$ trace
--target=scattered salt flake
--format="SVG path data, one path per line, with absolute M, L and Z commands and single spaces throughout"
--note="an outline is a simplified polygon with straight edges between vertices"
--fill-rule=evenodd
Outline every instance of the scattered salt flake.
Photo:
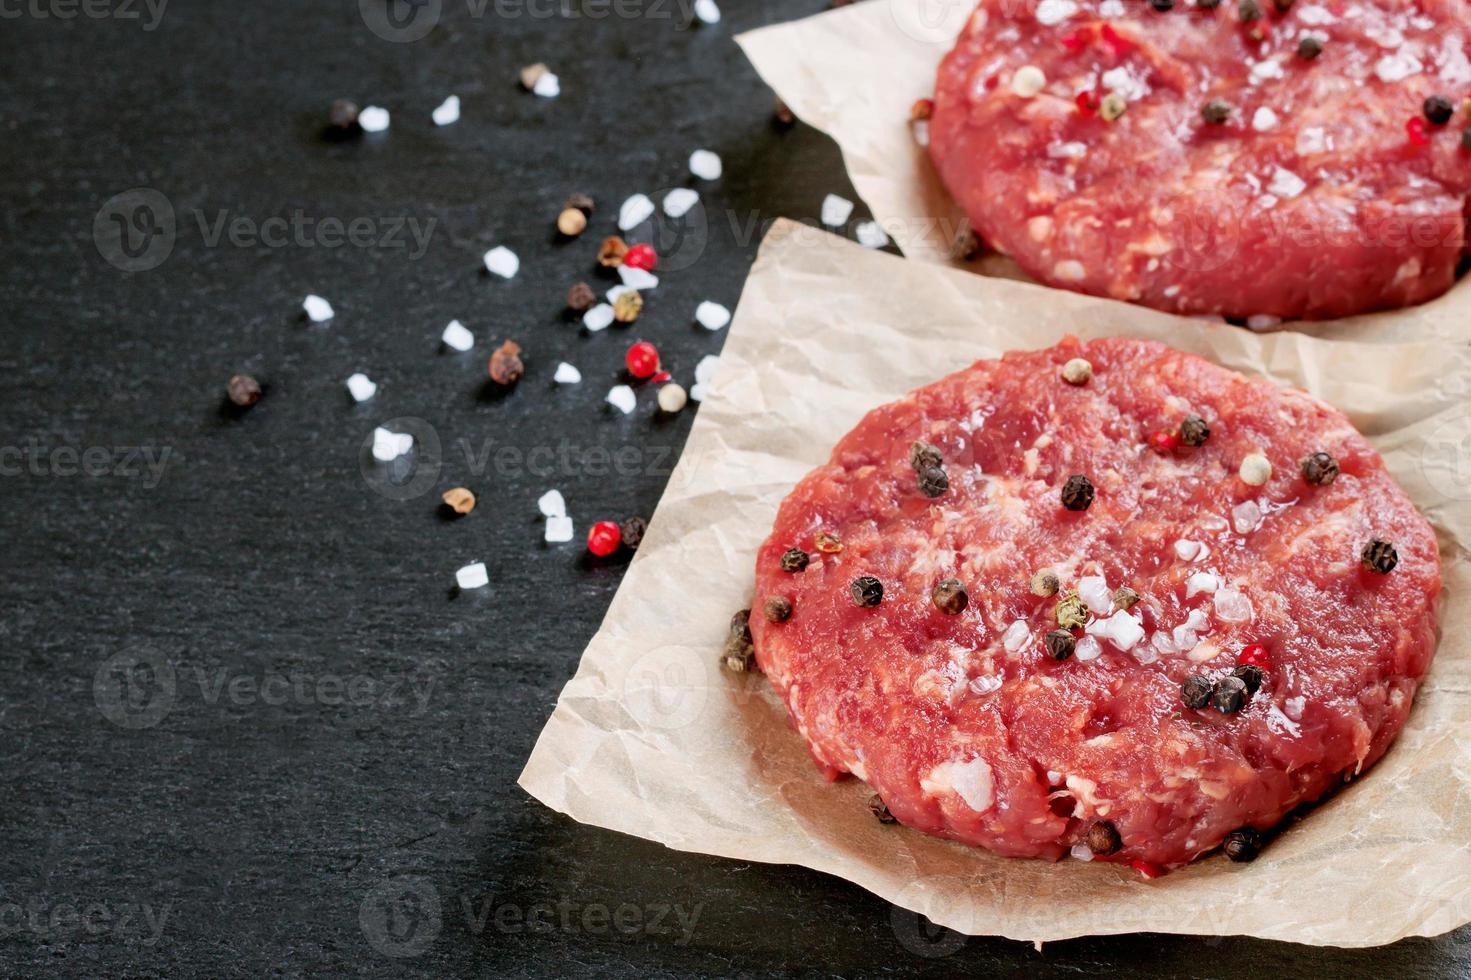
M 1216 576 L 1208 572 L 1195 572 L 1186 579 L 1186 597 L 1191 598 L 1200 593 L 1214 593 L 1219 587 L 1219 581 Z
M 1054 277 L 1064 281 L 1082 281 L 1086 275 L 1086 270 L 1083 264 L 1075 259 L 1067 259 L 1055 262 L 1053 271 Z
M 1278 115 L 1270 108 L 1264 106 L 1258 108 L 1253 115 L 1251 124 L 1253 129 L 1259 132 L 1264 132 L 1275 128 L 1279 121 Z
M 485 253 L 483 259 L 484 265 L 488 272 L 507 279 L 514 277 L 519 269 L 519 258 L 509 249 L 504 246 L 496 246 Z
M 1198 632 L 1209 624 L 1209 618 L 1203 610 L 1193 608 L 1188 614 L 1185 622 L 1173 630 L 1173 644 L 1177 652 L 1184 652 L 1193 648 L 1198 643 Z
M 721 12 L 715 0 L 695 0 L 693 7 L 693 12 L 697 20 L 704 24 L 711 25 L 719 23 L 721 18 Z
M 1003 645 L 1008 652 L 1016 652 L 1025 644 L 1030 635 L 1030 629 L 1025 621 L 1018 619 L 1011 624 L 1003 635 Z
M 441 340 L 447 347 L 460 352 L 468 351 L 473 348 L 474 340 L 473 333 L 458 320 L 452 320 L 446 327 L 442 333 Z
M 1174 552 L 1181 561 L 1192 561 L 1201 556 L 1202 551 L 1208 551 L 1205 545 L 1200 542 L 1184 539 L 1179 539 L 1174 544 Z
M 559 79 L 556 74 L 548 71 L 540 75 L 533 85 L 531 90 L 535 95 L 545 98 L 556 98 L 560 93 Z
M 968 686 L 973 693 L 980 695 L 989 694 L 999 690 L 1003 685 L 1003 680 L 1000 676 L 992 675 L 982 675 L 971 680 Z
M 1072 846 L 1070 853 L 1073 858 L 1082 861 L 1092 861 L 1094 854 L 1087 844 L 1080 843 Z
M 559 490 L 551 489 L 544 493 L 538 500 L 538 508 L 543 516 L 549 518 L 566 516 L 566 510 L 565 499 Z
M 460 119 L 461 110 L 460 99 L 455 95 L 449 95 L 442 104 L 432 111 L 432 121 L 439 126 L 451 125 Z
M 730 311 L 722 305 L 711 301 L 703 301 L 697 307 L 695 313 L 695 321 L 710 331 L 718 330 L 726 326 L 730 322 L 731 316 Z
M 1263 514 L 1258 504 L 1252 500 L 1247 500 L 1236 505 L 1232 511 L 1232 521 L 1234 529 L 1238 534 L 1246 534 L 1260 526 L 1263 520 Z
M 1380 58 L 1376 63 L 1374 69 L 1375 74 L 1382 82 L 1397 82 L 1419 73 L 1423 67 L 1420 61 L 1409 52 L 1401 51 Z
M 1296 174 L 1282 167 L 1275 167 L 1266 191 L 1280 198 L 1293 198 L 1299 195 L 1307 186 L 1306 182 Z
M 1115 93 L 1131 103 L 1144 99 L 1149 93 L 1150 89 L 1143 76 L 1127 65 L 1120 65 L 1103 73 L 1100 78 L 1104 89 Z
M 1285 77 L 1285 73 L 1280 62 L 1274 58 L 1270 58 L 1263 61 L 1253 64 L 1249 71 L 1249 79 L 1252 84 L 1258 84 L 1270 79 L 1280 79 Z
M 582 321 L 585 328 L 593 333 L 607 328 L 614 321 L 614 311 L 612 306 L 606 303 L 601 303 L 589 309 L 584 315 Z
M 1086 635 L 1077 641 L 1075 645 L 1074 658 L 1081 662 L 1088 662 L 1096 659 L 1102 655 L 1102 647 L 1095 638 Z
M 690 400 L 701 402 L 705 399 L 708 392 L 707 385 L 699 383 L 692 385 L 688 392 Z
M 1045 26 L 1051 26 L 1062 22 L 1077 12 L 1077 5 L 1071 0 L 1042 0 L 1037 6 L 1035 15 L 1038 22 Z
M 638 193 L 626 199 L 619 208 L 618 227 L 623 231 L 630 231 L 650 218 L 655 213 L 655 204 L 646 194 Z
M 1085 156 L 1087 152 L 1087 144 L 1076 141 L 1063 142 L 1055 141 L 1046 146 L 1046 156 L 1051 159 L 1079 159 Z
M 961 798 L 970 809 L 978 813 L 988 811 L 995 803 L 994 779 L 990 764 L 983 758 L 978 757 L 964 762 L 950 761 L 937 766 L 925 777 L 921 779 L 921 790 L 933 796 L 945 791 L 952 791 Z
M 489 581 L 487 569 L 483 562 L 475 562 L 459 569 L 456 573 L 456 581 L 459 588 L 463 590 L 469 590 L 481 588 L 487 585 Z
M 1088 635 L 1101 637 L 1108 640 L 1121 650 L 1129 651 L 1142 639 L 1145 633 L 1139 618 L 1122 609 L 1106 619 L 1094 621 L 1088 624 L 1086 631 Z
M 882 248 L 889 244 L 889 237 L 882 227 L 875 221 L 866 221 L 858 224 L 854 230 L 857 242 L 867 248 Z
M 1268 330 L 1277 327 L 1283 322 L 1281 317 L 1267 314 L 1250 315 L 1246 320 L 1246 324 L 1249 329 L 1257 331 Z
M 335 313 L 330 303 L 325 299 L 314 294 L 307 296 L 303 302 L 303 308 L 311 322 L 320 323 L 332 319 Z
M 1214 595 L 1214 606 L 1216 616 L 1223 621 L 1230 623 L 1239 623 L 1250 622 L 1253 617 L 1253 608 L 1249 599 L 1240 591 L 1233 589 L 1221 589 Z
M 695 177 L 705 180 L 715 180 L 721 178 L 723 171 L 723 164 L 720 156 L 712 151 L 705 149 L 697 149 L 691 153 L 689 160 L 689 170 Z
M 675 188 L 667 193 L 663 201 L 663 209 L 666 215 L 673 218 L 679 218 L 686 214 L 699 200 L 698 192 L 689 188 Z
M 1101 576 L 1086 576 L 1079 579 L 1077 583 L 1078 596 L 1088 605 L 1090 611 L 1099 616 L 1108 616 L 1113 610 L 1112 594 L 1107 585 L 1106 580 Z
M 353 399 L 358 402 L 363 402 L 373 397 L 376 393 L 378 386 L 363 373 L 355 373 L 346 380 L 346 385 Z
M 911 122 L 911 127 L 914 140 L 920 147 L 928 147 L 930 142 L 929 120 L 922 119 Z
M 1327 148 L 1327 141 L 1324 128 L 1310 126 L 1302 129 L 1298 134 L 1295 144 L 1295 152 L 1299 155 L 1308 155 L 1324 152 Z
M 1122 0 L 1104 0 L 1099 6 L 1099 16 L 1108 19 L 1114 19 L 1124 17 L 1127 11 Z
M 380 426 L 374 429 L 372 453 L 376 461 L 387 463 L 394 460 L 411 450 L 414 442 L 413 435 L 404 433 L 395 433 Z
M 720 359 L 718 355 L 707 355 L 698 362 L 694 373 L 696 381 L 701 384 L 707 384 L 712 381 L 718 368 Z
M 1295 9 L 1296 16 L 1301 23 L 1309 25 L 1324 25 L 1336 22 L 1337 17 L 1326 8 L 1313 4 L 1300 4 Z
M 655 288 L 659 285 L 659 278 L 647 270 L 635 266 L 619 265 L 618 272 L 623 285 L 639 290 L 647 290 Z
M 576 367 L 569 363 L 564 361 L 559 363 L 554 374 L 554 382 L 561 384 L 576 384 L 581 382 L 582 376 L 580 372 Z
M 547 543 L 565 543 L 571 541 L 574 535 L 574 527 L 572 519 L 566 516 L 554 516 L 548 518 L 545 525 L 544 539 Z
M 636 406 L 636 397 L 631 387 L 624 385 L 618 385 L 609 390 L 605 400 L 625 414 L 633 412 Z
M 830 227 L 840 227 L 848 221 L 854 208 L 854 202 L 834 194 L 827 194 L 823 200 L 820 211 L 820 219 L 823 224 Z
M 359 125 L 365 132 L 374 133 L 388 130 L 390 123 L 390 114 L 388 110 L 375 106 L 367 106 L 360 111 L 358 118 Z

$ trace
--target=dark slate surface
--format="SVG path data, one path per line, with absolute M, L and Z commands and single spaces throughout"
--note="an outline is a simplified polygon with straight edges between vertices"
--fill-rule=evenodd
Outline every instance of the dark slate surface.
M 686 154 L 701 145 L 723 154 L 727 176 L 709 189 L 709 240 L 680 246 L 689 266 L 667 276 L 639 327 L 683 378 L 724 339 L 688 324 L 700 298 L 734 304 L 764 225 L 780 215 L 813 218 L 826 191 L 850 192 L 835 147 L 810 129 L 774 130 L 769 95 L 730 40 L 735 31 L 818 10 L 823 0 L 726 0 L 723 25 L 689 30 L 688 0 L 442 0 L 436 28 L 419 43 L 389 43 L 368 30 L 355 0 L 177 0 L 167 5 L 21 0 L 0 7 L 0 246 L 4 255 L 0 446 L 4 571 L 0 578 L 0 773 L 0 971 L 7 975 L 682 975 L 767 973 L 1230 976 L 1466 974 L 1469 932 L 1367 952 L 1323 951 L 1275 943 L 1144 936 L 1048 945 L 930 935 L 861 890 L 808 871 L 703 858 L 573 824 L 526 798 L 513 779 L 619 582 L 622 563 L 588 563 L 578 546 L 543 547 L 533 501 L 548 486 L 561 486 L 577 519 L 650 513 L 694 414 L 657 422 L 648 390 L 628 419 L 601 407 L 632 330 L 585 336 L 559 316 L 565 287 L 587 273 L 596 238 L 556 243 L 549 222 L 570 190 L 598 197 L 597 235 L 625 195 L 686 183 Z M 361 473 L 363 439 L 380 420 L 423 419 L 441 443 L 442 468 L 428 493 L 400 500 L 376 492 Z M 162 195 L 174 213 L 175 243 L 154 269 L 123 273 L 100 254 L 93 223 L 112 228 L 112 196 L 140 186 Z M 390 133 L 338 144 L 320 138 L 326 104 L 339 95 L 392 108 Z M 329 248 L 318 238 L 231 242 L 294 216 L 365 222 L 371 243 Z M 517 392 L 497 399 L 481 383 L 490 339 L 508 336 L 526 347 L 528 373 Z M 247 369 L 268 384 L 267 398 L 244 418 L 220 411 L 225 379 Z M 548 102 L 517 91 L 517 68 L 541 59 L 561 73 L 564 95 Z M 436 492 L 462 481 L 481 491 L 481 509 L 458 524 L 435 515 Z M 497 242 L 520 252 L 520 278 L 494 282 L 478 269 L 481 251 Z M 455 596 L 453 569 L 478 556 L 489 563 L 494 589 Z M 478 334 L 473 356 L 438 352 L 439 330 L 457 316 Z M 330 297 L 338 317 L 323 329 L 302 322 L 299 303 L 309 291 Z M 349 405 L 341 381 L 361 369 L 382 385 L 374 403 Z M 427 116 L 452 91 L 464 99 L 463 121 L 440 131 Z M 422 251 L 392 236 L 398 218 L 433 224 Z M 549 376 L 564 357 L 584 369 L 582 387 L 553 389 Z

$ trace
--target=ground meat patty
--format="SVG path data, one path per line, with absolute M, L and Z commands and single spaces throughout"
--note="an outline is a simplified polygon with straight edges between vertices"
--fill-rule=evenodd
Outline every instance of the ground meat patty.
M 1327 318 L 1418 303 L 1447 290 L 1464 250 L 1466 197 L 1471 185 L 1471 152 L 1461 146 L 1470 119 L 1460 103 L 1471 91 L 1471 7 L 1462 0 L 1371 0 L 1353 3 L 1299 0 L 1280 12 L 1271 0 L 1226 0 L 1213 9 L 1180 0 L 1164 13 L 1134 0 L 984 0 L 940 68 L 930 133 L 930 151 L 943 179 L 982 236 L 1042 283 L 1190 314 Z M 1430 122 L 1422 103 L 1438 93 L 1455 109 L 1448 120 Z M 1105 120 L 1117 104 L 1100 105 L 1110 94 L 1127 105 L 1121 117 Z M 1260 9 L 1260 19 L 1242 21 L 1247 8 Z
M 1379 759 L 1402 726 L 1434 649 L 1440 572 L 1436 538 L 1369 444 L 1339 412 L 1303 394 L 1252 380 L 1150 341 L 1070 339 L 1051 349 L 984 361 L 870 413 L 786 499 L 757 559 L 752 629 L 758 659 L 823 771 L 833 778 L 848 771 L 869 782 L 900 821 L 920 830 L 1011 855 L 1057 858 L 1084 841 L 1096 821 L 1111 823 L 1123 845 L 1106 859 L 1174 865 L 1215 849 L 1233 829 L 1273 827 L 1295 805 L 1315 799 Z M 1264 668 L 1260 689 L 1235 713 L 1183 704 L 1182 684 L 1195 674 L 1221 689 L 1251 644 Z M 1087 604 L 1086 629 L 1074 630 L 1072 656 L 1057 661 L 1045 645 L 1062 605 Z M 1393 546 L 1398 562 L 1388 573 L 1366 568 L 1363 549 L 1377 538 Z M 969 599 L 955 614 L 939 608 L 931 590 L 953 577 Z M 1270 461 L 1271 477 L 1257 487 L 1242 480 L 1241 462 L 1256 453 Z M 1056 573 L 1061 593 L 1036 596 L 1030 580 L 1042 568 Z M 1075 386 L 1061 376 L 1074 357 L 1091 361 L 1092 378 Z M 1117 608 L 1113 593 L 1125 586 L 1140 597 L 1132 609 Z M 1308 483 L 1298 462 L 1318 452 L 1314 477 L 1332 482 Z M 1075 474 L 1092 482 L 1091 505 L 1074 511 L 1081 499 Z

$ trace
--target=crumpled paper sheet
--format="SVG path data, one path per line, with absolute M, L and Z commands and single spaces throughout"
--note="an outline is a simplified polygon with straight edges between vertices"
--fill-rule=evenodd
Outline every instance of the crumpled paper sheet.
M 1362 344 L 1248 331 L 876 253 L 803 225 L 782 220 L 764 241 L 736 312 L 718 371 L 676 470 L 619 592 L 544 730 L 519 781 L 534 797 L 577 820 L 692 851 L 752 861 L 790 863 L 837 875 L 960 932 L 1038 941 L 1137 931 L 1256 936 L 1302 943 L 1360 946 L 1444 932 L 1471 920 L 1471 569 L 1465 557 L 1471 522 L 1471 350 L 1436 343 Z M 1121 865 L 1010 859 L 877 822 L 865 806 L 870 791 L 855 778 L 829 784 L 821 776 L 763 676 L 725 674 L 717 663 L 731 613 L 750 604 L 754 557 L 784 496 L 868 410 L 984 357 L 1052 344 L 1069 332 L 1085 337 L 1124 334 L 1160 339 L 1234 369 L 1310 390 L 1343 409 L 1382 451 L 1392 472 L 1438 529 L 1445 559 L 1444 641 L 1404 731 L 1386 759 L 1278 838 L 1249 866 L 1214 857 L 1151 882 Z
M 1027 280 L 1012 259 L 991 252 L 969 263 L 950 257 L 952 243 L 968 225 L 963 211 L 954 203 L 910 128 L 909 115 L 914 100 L 933 96 L 937 68 L 976 5 L 976 0 L 866 0 L 800 20 L 747 32 L 735 38 L 758 72 L 800 119 L 831 136 L 839 146 L 852 183 L 877 220 L 907 257 L 971 269 L 982 274 Z M 1412 316 L 1393 311 L 1322 322 L 1293 322 L 1292 330 L 1341 339 L 1388 342 L 1437 338 L 1464 341 L 1471 339 L 1471 285 L 1464 277 L 1448 294 L 1414 309 Z M 1156 15 L 1141 2 L 1133 16 Z

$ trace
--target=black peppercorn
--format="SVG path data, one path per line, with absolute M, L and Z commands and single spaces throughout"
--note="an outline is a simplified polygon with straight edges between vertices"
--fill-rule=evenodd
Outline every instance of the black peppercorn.
M 1192 447 L 1198 447 L 1204 444 L 1210 438 L 1210 429 L 1207 423 L 1202 417 L 1193 415 L 1185 418 L 1181 423 L 1179 431 L 1180 440 L 1185 445 Z
M 881 602 L 883 595 L 883 585 L 875 576 L 861 576 L 851 582 L 850 589 L 854 602 L 859 606 L 868 607 L 876 606 Z
M 1197 5 L 1198 8 L 1204 10 L 1215 10 L 1220 4 L 1220 0 L 1198 0 Z
M 1091 852 L 1095 855 L 1108 855 L 1117 851 L 1122 845 L 1121 838 L 1116 828 L 1111 822 L 1103 821 L 1097 821 L 1090 826 L 1087 832 L 1085 841 Z
M 749 627 L 750 609 L 742 609 L 732 616 L 729 626 L 729 638 L 751 643 L 753 638 Z
M 877 794 L 873 794 L 868 801 L 868 806 L 870 810 L 881 824 L 892 824 L 897 822 L 897 818 L 895 818 L 881 797 Z
M 236 374 L 231 377 L 227 385 L 227 394 L 230 402 L 239 407 L 246 408 L 253 406 L 260 398 L 262 391 L 260 384 L 252 376 L 244 374 Z
M 590 215 L 596 205 L 592 197 L 582 192 L 573 192 L 566 200 L 563 205 L 563 210 L 570 209 L 576 209 L 582 211 L 585 215 Z
M 1259 20 L 1262 16 L 1262 10 L 1257 0 L 1239 0 L 1238 7 L 1238 15 L 1241 22 L 1248 23 Z
M 1245 685 L 1248 696 L 1255 696 L 1265 678 L 1264 670 L 1254 665 L 1244 664 L 1235 668 L 1232 675 L 1241 680 Z
M 1382 574 L 1388 574 L 1397 566 L 1398 556 L 1395 547 L 1390 543 L 1376 538 L 1367 543 L 1361 553 L 1362 564 L 1369 570 Z
M 348 99 L 337 99 L 330 105 L 328 117 L 330 126 L 340 130 L 347 130 L 352 128 L 358 123 L 359 107 Z
M 776 623 L 785 622 L 790 616 L 792 612 L 792 603 L 783 596 L 773 596 L 766 599 L 763 608 L 764 614 L 769 622 Z
M 807 568 L 810 560 L 809 555 L 800 548 L 792 548 L 784 552 L 780 560 L 781 569 L 791 573 L 801 572 Z
M 580 313 L 585 312 L 597 304 L 597 295 L 586 282 L 578 282 L 569 287 L 566 297 L 566 304 L 569 310 Z
M 631 550 L 637 550 L 647 530 L 647 522 L 641 517 L 633 516 L 625 519 L 619 523 L 622 544 Z
M 1071 632 L 1060 629 L 1049 632 L 1044 639 L 1044 645 L 1049 655 L 1056 661 L 1064 661 L 1071 657 L 1075 651 L 1077 641 Z
M 932 602 L 940 611 L 949 615 L 956 615 L 963 611 L 968 605 L 968 594 L 959 580 L 951 578 L 941 581 L 934 586 L 931 594 Z
M 1094 486 L 1086 476 L 1079 474 L 1074 474 L 1068 478 L 1061 492 L 1061 500 L 1064 507 L 1072 511 L 1086 511 L 1093 501 L 1095 493 Z
M 1329 485 L 1339 476 L 1340 467 L 1334 458 L 1325 452 L 1315 452 L 1303 458 L 1298 465 L 1306 482 L 1316 485 Z
M 1251 828 L 1241 828 L 1228 834 L 1223 842 L 1223 851 L 1232 862 L 1250 862 L 1258 856 L 1262 847 L 1262 839 L 1260 834 Z
M 1212 684 L 1208 679 L 1200 675 L 1192 675 L 1180 686 L 1182 701 L 1188 708 L 1199 709 L 1206 707 L 1210 702 L 1212 691 Z
M 910 464 L 917 474 L 921 474 L 929 468 L 941 466 L 943 462 L 942 454 L 938 448 L 930 444 L 920 441 L 916 441 L 911 445 L 909 457 Z
M 1238 711 L 1245 705 L 1247 698 L 1247 685 L 1241 678 L 1234 676 L 1227 676 L 1216 682 L 1211 697 L 1211 704 L 1222 713 L 1229 714 Z
M 1445 125 L 1451 118 L 1454 112 L 1454 106 L 1450 100 L 1444 96 L 1436 94 L 1428 97 L 1424 100 L 1422 108 L 1426 119 L 1436 126 Z
M 1167 12 L 1173 9 L 1174 5 L 1174 0 L 1150 0 L 1152 8 L 1158 12 Z
M 1307 35 L 1300 40 L 1297 47 L 1297 57 L 1306 60 L 1314 60 L 1323 51 L 1323 42 L 1315 36 Z
M 1294 0 L 1274 0 L 1274 7 L 1280 12 L 1285 13 L 1292 7 Z
M 1231 106 L 1222 99 L 1211 99 L 1204 104 L 1201 111 L 1202 117 L 1206 123 L 1217 125 L 1225 123 L 1229 119 L 1231 112 Z
M 756 670 L 754 648 L 751 642 L 742 639 L 736 636 L 731 636 L 726 643 L 721 656 L 722 665 L 731 672 L 740 673 L 750 672 Z
M 919 476 L 919 487 L 922 494 L 928 498 L 935 498 L 944 494 L 949 488 L 947 473 L 941 466 L 933 466 L 924 470 Z
M 1461 147 L 1465 150 L 1471 151 L 1471 126 L 1468 126 L 1463 129 L 1461 137 Z

